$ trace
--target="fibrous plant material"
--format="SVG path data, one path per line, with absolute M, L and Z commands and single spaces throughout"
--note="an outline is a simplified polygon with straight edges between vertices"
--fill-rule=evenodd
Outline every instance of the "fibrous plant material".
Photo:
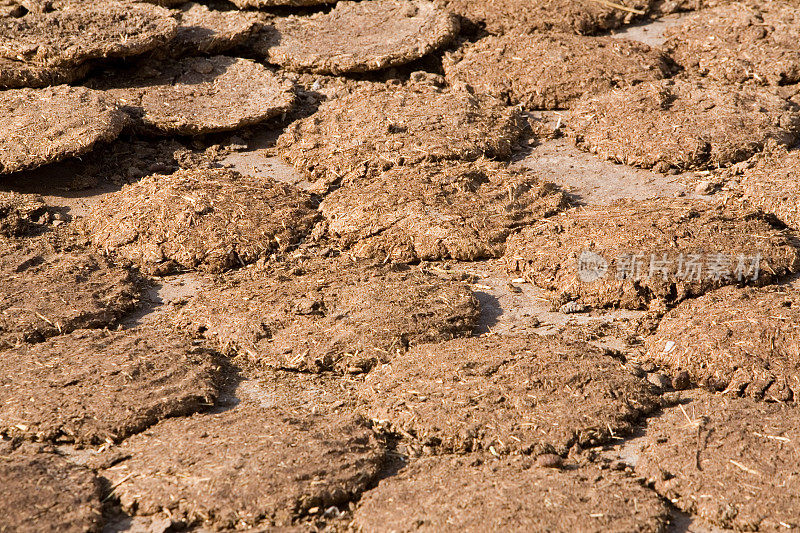
M 0 362 L 0 434 L 44 441 L 73 442 L 89 444 L 117 441 L 147 428 L 168 417 L 192 414 L 212 405 L 217 395 L 218 368 L 210 351 L 193 346 L 187 338 L 162 331 L 143 329 L 117 332 L 81 330 L 34 345 L 27 345 L 5 351 Z
M 444 64 L 446 78 L 451 84 L 466 83 L 473 87 L 476 91 L 506 98 L 529 109 L 561 109 L 570 107 L 574 101 L 587 94 L 598 95 L 620 87 L 626 87 L 670 77 L 670 66 L 665 55 L 644 44 L 629 40 L 609 37 L 589 37 L 563 33 L 512 34 L 489 36 L 467 45 L 445 57 Z
M 710 395 L 706 394 L 692 394 L 691 401 L 668 410 L 664 415 L 650 420 L 645 444 L 636 470 L 648 478 L 658 492 L 680 509 L 720 527 L 742 531 L 785 531 L 800 527 L 800 446 L 800 410 L 781 404 L 758 402 L 745 398 L 733 398 L 729 395 Z
M 730 87 L 710 82 L 669 79 L 617 90 L 580 100 L 571 109 L 567 124 L 578 147 L 615 162 L 662 171 L 715 168 L 729 165 L 746 159 L 763 149 L 766 144 L 792 145 L 797 138 L 800 120 L 797 106 L 764 89 L 753 87 L 739 87 L 733 92 Z
M 634 309 L 671 305 L 724 285 L 763 285 L 775 282 L 800 268 L 800 254 L 794 234 L 780 227 L 769 217 L 757 212 L 735 206 L 715 205 L 693 200 L 655 199 L 643 201 L 621 200 L 606 206 L 587 206 L 568 211 L 522 231 L 508 239 L 505 260 L 510 271 L 518 271 L 532 283 L 553 292 L 557 299 L 565 301 L 575 300 L 593 307 L 620 307 Z
M 278 74 L 253 61 L 223 56 L 193 57 L 179 60 L 147 61 L 125 70 L 107 73 L 90 81 L 92 87 L 103 90 L 118 101 L 134 117 L 134 127 L 149 133 L 164 134 L 197 135 L 233 130 L 259 123 L 289 111 L 295 102 L 295 97 L 290 83 Z
M 171 261 L 181 268 L 219 272 L 254 262 L 275 252 L 285 251 L 298 243 L 311 229 L 317 216 L 311 197 L 295 188 L 272 180 L 242 176 L 232 171 L 212 169 L 179 170 L 171 175 L 152 175 L 104 197 L 84 221 L 85 231 L 95 246 L 123 256 L 137 263 L 152 266 Z
M 393 166 L 445 160 L 475 160 L 481 157 L 506 158 L 510 156 L 512 147 L 522 134 L 523 124 L 519 110 L 507 107 L 501 100 L 485 95 L 475 95 L 463 90 L 443 89 L 428 85 L 387 86 L 374 84 L 360 87 L 349 94 L 323 103 L 316 113 L 289 126 L 279 138 L 276 146 L 281 155 L 309 176 L 321 190 L 344 179 L 363 176 L 374 170 L 386 170 Z
M 379 362 L 386 362 L 417 343 L 441 341 L 470 334 L 478 322 L 479 306 L 467 286 L 415 268 L 353 262 L 345 257 L 325 260 L 314 260 L 278 267 L 241 269 L 198 294 L 181 309 L 175 320 L 177 326 L 216 341 L 221 347 L 242 355 L 260 367 L 315 371 L 332 370 L 357 373 L 367 370 Z
M 595 445 L 630 432 L 639 418 L 659 407 L 659 397 L 647 382 L 629 373 L 620 362 L 585 343 L 535 335 L 456 339 L 442 343 L 420 345 L 369 373 L 360 392 L 368 417 L 382 421 L 408 438 L 439 452 L 460 452 L 487 450 L 497 454 L 512 453 L 556 453 L 564 456 L 574 445 L 584 446 Z
M 169 51 L 172 55 L 188 54 L 195 55 L 199 53 L 206 54 L 216 54 L 242 44 L 252 36 L 260 25 L 256 17 L 248 13 L 233 11 L 223 11 L 213 10 L 202 4 L 191 2 L 183 5 L 178 13 L 179 23 L 176 36 L 170 44 Z
M 793 228 L 800 228 L 800 152 L 787 150 L 783 148 L 778 148 L 764 152 L 755 165 L 738 177 L 739 187 L 744 201 L 749 205 L 774 215 L 782 222 Z
M 99 92 L 85 88 L 62 85 L 38 89 L 14 89 L 0 92 L 0 114 L 5 118 L 0 124 L 0 175 L 35 168 L 46 164 L 81 155 L 91 150 L 99 142 L 110 142 L 118 136 L 127 122 L 127 117 L 112 101 Z
M 448 162 L 395 167 L 373 178 L 356 179 L 326 196 L 320 207 L 331 233 L 356 257 L 408 262 L 445 259 L 472 260 L 502 256 L 506 238 L 516 228 L 532 224 L 565 208 L 569 204 L 566 195 L 554 185 L 528 172 L 510 170 L 504 165 L 487 161 L 472 163 Z
M 0 449 L 0 515 L 3 529 L 20 533 L 34 533 L 42 531 L 57 531 L 67 533 L 96 533 L 102 529 L 101 490 L 99 480 L 89 469 L 72 464 L 55 453 L 24 445 L 15 450 Z
M 795 45 L 800 39 L 800 7 L 786 2 L 761 2 L 754 4 L 734 2 L 729 4 L 691 14 L 677 26 L 669 28 L 664 35 L 667 40 L 666 49 L 678 63 L 705 76 L 728 83 L 740 83 L 751 81 L 761 84 L 780 85 L 800 83 L 800 53 Z
M 515 32 L 531 33 L 556 31 L 590 35 L 616 29 L 635 20 L 645 14 L 652 0 L 620 0 L 613 2 L 602 0 L 496 0 L 486 1 L 464 0 L 447 0 L 446 5 L 457 14 L 485 28 L 489 33 L 496 34 Z
M 68 3 L 59 9 L 46 12 L 33 12 L 18 18 L 5 18 L 0 21 L 0 57 L 49 66 L 74 67 L 90 59 L 127 57 L 144 53 L 166 43 L 175 35 L 177 24 L 167 9 L 147 4 L 109 1 L 105 2 L 82 2 Z
M 500 460 L 478 456 L 465 455 L 456 457 L 431 457 L 413 461 L 396 475 L 383 480 L 361 499 L 354 514 L 354 525 L 358 530 L 380 532 L 402 531 L 435 532 L 486 531 L 571 532 L 626 532 L 655 533 L 663 531 L 668 521 L 668 508 L 655 494 L 629 476 L 594 466 L 560 470 L 536 467 L 536 459 L 518 456 Z
M 758 398 L 781 401 L 800 401 L 800 296 L 800 291 L 791 283 L 757 288 L 743 288 L 726 287 L 695 299 L 687 300 L 667 313 L 661 321 L 655 335 L 647 338 L 645 359 L 678 372 L 686 370 L 694 380 L 715 390 L 723 390 Z
M 129 438 L 119 449 L 130 458 L 102 472 L 112 482 L 123 509 L 142 515 L 152 515 L 164 510 L 189 524 L 206 524 L 221 529 L 244 525 L 287 526 L 313 508 L 324 510 L 336 505 L 345 505 L 376 481 L 384 462 L 384 451 L 365 422 L 346 414 L 293 416 L 280 408 L 260 409 L 243 404 L 231 410 L 218 413 L 164 421 L 146 433 Z
M 460 28 L 454 16 L 435 3 L 424 0 L 373 0 L 368 2 L 340 1 L 332 11 L 307 17 L 294 16 L 275 20 L 273 27 L 254 48 L 270 61 L 286 69 L 338 75 L 345 73 L 373 71 L 408 63 L 451 43 Z

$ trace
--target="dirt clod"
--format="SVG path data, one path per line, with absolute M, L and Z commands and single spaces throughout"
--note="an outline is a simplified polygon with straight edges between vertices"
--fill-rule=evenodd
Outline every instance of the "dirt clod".
M 505 257 L 509 270 L 522 272 L 528 280 L 567 301 L 577 299 L 593 308 L 616 307 L 636 309 L 673 304 L 724 285 L 762 285 L 774 282 L 800 268 L 800 253 L 792 233 L 777 226 L 772 219 L 754 211 L 733 206 L 715 205 L 693 200 L 659 199 L 642 201 L 621 200 L 606 206 L 587 206 L 565 212 L 509 238 Z
M 766 144 L 791 145 L 796 140 L 800 124 L 800 115 L 796 106 L 763 89 L 752 87 L 739 87 L 733 92 L 728 86 L 707 82 L 672 79 L 638 85 L 581 100 L 571 108 L 568 125 L 578 147 L 615 162 L 663 171 L 673 168 L 680 170 L 713 168 L 730 165 L 746 159 L 763 149 Z
M 0 191 L 0 240 L 4 237 L 20 237 L 37 227 L 39 219 L 48 212 L 48 208 L 41 197 L 37 195 L 23 194 L 13 192 Z
M 179 171 L 169 176 L 156 175 L 145 178 L 103 198 L 85 221 L 85 231 L 97 247 L 119 254 L 137 263 L 154 265 L 171 260 L 188 269 L 197 269 L 219 272 L 254 262 L 276 251 L 284 251 L 295 245 L 311 228 L 317 216 L 309 196 L 293 187 L 270 180 L 247 177 L 225 170 L 196 169 Z
M 601 94 L 618 87 L 625 87 L 669 77 L 670 67 L 664 55 L 642 43 L 609 37 L 588 37 L 569 34 L 550 33 L 546 34 L 507 34 L 499 37 L 489 36 L 446 57 L 443 65 L 449 83 L 467 83 L 477 91 L 508 98 L 531 109 L 566 109 L 576 100 L 585 94 Z
M 81 330 L 34 345 L 23 346 L 6 351 L 0 361 L 0 434 L 7 436 L 21 436 L 38 440 L 98 444 L 108 440 L 117 441 L 146 428 L 167 417 L 191 414 L 213 403 L 216 397 L 217 368 L 209 351 L 192 346 L 187 338 L 163 332 L 144 329 L 117 332 Z
M 629 432 L 638 419 L 659 406 L 658 396 L 648 384 L 630 374 L 621 363 L 585 343 L 530 335 L 458 339 L 443 343 L 421 345 L 368 374 L 360 393 L 370 418 L 384 421 L 416 441 L 442 452 L 488 450 L 498 454 L 513 452 L 566 454 L 573 445 L 595 445 Z

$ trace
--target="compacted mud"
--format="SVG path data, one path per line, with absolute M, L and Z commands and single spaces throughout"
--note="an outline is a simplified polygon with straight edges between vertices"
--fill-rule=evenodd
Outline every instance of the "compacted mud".
M 800 100 L 797 2 L 784 0 L 200 0 L 0 0 L 0 531 L 174 532 L 297 531 L 331 533 L 389 531 L 693 532 L 799 530 L 800 381 L 800 210 L 797 195 Z

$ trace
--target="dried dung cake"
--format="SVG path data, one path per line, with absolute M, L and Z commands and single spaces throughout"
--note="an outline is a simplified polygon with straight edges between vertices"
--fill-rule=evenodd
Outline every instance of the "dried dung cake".
M 299 242 L 312 227 L 317 215 L 310 196 L 293 187 L 267 179 L 247 177 L 228 170 L 207 169 L 179 170 L 170 176 L 155 175 L 143 179 L 103 198 L 84 221 L 86 234 L 97 247 L 116 253 L 144 266 L 172 262 L 185 269 L 196 269 L 219 272 L 254 262 L 277 251 L 285 251 Z
M 108 1 L 67 4 L 60 9 L 47 12 L 33 12 L 23 17 L 0 19 L 0 57 L 51 66 L 74 67 L 90 59 L 127 57 L 144 53 L 168 42 L 176 33 L 177 24 L 167 9 L 147 4 Z
M 56 454 L 23 446 L 17 450 L 5 452 L 0 449 L 0 514 L 3 530 L 19 533 L 35 533 L 43 531 L 55 531 L 67 533 L 96 533 L 102 529 L 102 511 L 100 482 L 89 469 L 71 464 Z
M 81 155 L 89 151 L 99 142 L 110 142 L 119 135 L 126 123 L 127 116 L 101 93 L 86 88 L 62 85 L 53 87 L 34 89 L 29 88 L 0 91 L 0 114 L 5 118 L 0 123 L 0 175 L 35 168 L 42 165 Z
M 736 0 L 652 0 L 648 14 L 651 18 L 655 18 L 670 14 L 701 10 L 702 9 L 708 9 L 724 5 L 734 2 Z
M 353 262 L 347 257 L 287 264 L 283 270 L 277 267 L 241 269 L 202 291 L 187 303 L 176 318 L 177 326 L 214 340 L 221 346 L 243 355 L 261 366 L 309 371 L 333 370 L 356 372 L 367 370 L 377 362 L 387 361 L 412 345 L 424 342 L 436 342 L 470 334 L 477 323 L 479 312 L 477 302 L 466 285 L 409 266 L 375 265 Z
M 618 0 L 612 3 L 599 0 L 495 0 L 487 1 L 465 0 L 447 0 L 446 4 L 449 9 L 493 34 L 516 32 L 532 33 L 556 31 L 583 34 L 595 34 L 615 29 L 631 22 L 644 15 L 652 0 Z
M 180 60 L 146 61 L 126 70 L 109 72 L 90 81 L 92 87 L 105 90 L 107 94 L 115 98 L 134 118 L 134 127 L 148 133 L 164 134 L 197 135 L 233 130 L 259 123 L 289 111 L 295 99 L 291 84 L 276 73 L 253 61 L 223 56 L 185 58 Z
M 778 227 L 770 217 L 732 205 L 715 205 L 693 200 L 656 199 L 643 201 L 621 200 L 606 206 L 587 206 L 566 212 L 508 238 L 505 258 L 508 270 L 521 272 L 528 281 L 555 293 L 560 300 L 575 300 L 593 307 L 618 307 L 636 309 L 673 304 L 724 285 L 766 285 L 800 269 L 800 255 L 793 233 Z
M 650 420 L 647 432 L 647 439 L 636 470 L 648 478 L 658 492 L 680 509 L 718 526 L 743 531 L 786 531 L 800 527 L 800 410 L 781 404 L 758 402 L 745 398 L 733 398 L 728 395 L 695 395 L 691 402 L 671 409 L 661 416 Z
M 475 163 L 455 163 L 449 162 L 395 167 L 372 179 L 355 180 L 327 195 L 319 208 L 327 221 L 329 231 L 356 257 L 408 262 L 445 259 L 472 260 L 502 256 L 506 238 L 516 228 L 534 223 L 565 208 L 568 203 L 566 195 L 555 186 L 530 173 L 511 170 L 497 163 L 480 161 Z
M 586 94 L 601 94 L 618 87 L 626 87 L 670 76 L 670 65 L 663 53 L 639 42 L 609 37 L 589 37 L 563 33 L 535 34 L 508 34 L 501 36 L 488 36 L 447 56 L 444 61 L 445 76 L 450 84 L 467 83 L 477 91 L 507 98 L 530 109 L 567 109 L 576 100 Z
M 10 89 L 30 87 L 34 88 L 72 83 L 85 76 L 89 69 L 88 63 L 77 67 L 49 67 L 11 59 L 0 58 L 0 89 Z
M 231 0 L 232 3 L 241 9 L 261 9 L 279 7 L 294 7 L 317 6 L 323 7 L 327 4 L 331 4 L 336 3 L 337 0 Z
M 130 438 L 120 448 L 120 452 L 131 457 L 103 472 L 115 489 L 124 510 L 136 510 L 137 515 L 151 515 L 166 509 L 169 514 L 190 524 L 206 523 L 218 528 L 249 525 L 290 525 L 292 519 L 307 513 L 313 508 L 324 509 L 349 502 L 374 483 L 384 462 L 384 452 L 365 423 L 348 415 L 307 416 L 295 417 L 279 409 L 258 409 L 242 405 L 225 412 L 164 421 L 147 432 Z
M 800 120 L 797 107 L 766 90 L 754 87 L 732 87 L 708 82 L 679 80 L 675 79 L 642 84 L 579 100 L 571 109 L 568 125 L 578 147 L 614 162 L 663 171 L 713 168 L 730 165 L 746 159 L 763 149 L 766 144 L 791 145 L 796 141 Z
M 647 338 L 645 359 L 678 372 L 687 371 L 694 380 L 717 390 L 723 389 L 759 398 L 782 401 L 800 401 L 800 290 L 792 283 L 758 288 L 743 288 L 727 287 L 684 302 L 664 316 L 655 335 Z
M 499 454 L 521 452 L 566 454 L 573 445 L 586 446 L 599 444 L 630 432 L 641 416 L 659 407 L 659 397 L 647 382 L 630 374 L 619 361 L 584 343 L 534 335 L 473 337 L 435 344 L 420 345 L 368 374 L 360 391 L 369 418 L 384 421 L 391 428 L 438 453 L 486 450 Z
M 129 270 L 112 265 L 107 259 L 81 251 L 58 251 L 42 239 L 16 241 L 0 236 L 0 349 L 26 342 L 36 342 L 80 328 L 100 328 L 112 326 L 126 313 L 134 309 L 139 300 L 139 283 Z
M 217 396 L 218 369 L 209 351 L 194 346 L 187 338 L 161 331 L 144 329 L 113 332 L 98 330 L 81 330 L 37 344 L 23 346 L 5 351 L 0 362 L 0 435 L 19 436 L 44 441 L 74 442 L 92 444 L 119 440 L 143 430 L 165 418 L 194 413 L 212 404 Z
M 753 168 L 746 170 L 739 178 L 739 187 L 747 204 L 774 215 L 784 223 L 794 228 L 800 228 L 800 151 L 788 151 L 782 147 L 766 151 Z
M 271 62 L 287 69 L 337 75 L 347 73 L 372 71 L 408 63 L 444 46 L 453 40 L 459 29 L 456 18 L 437 4 L 424 0 L 374 0 L 366 2 L 339 1 L 333 10 L 308 17 L 294 16 L 275 20 L 273 27 L 254 48 Z
M 192 2 L 182 5 L 178 14 L 180 23 L 178 27 L 176 36 L 169 45 L 169 52 L 174 55 L 185 54 L 195 55 L 199 53 L 206 54 L 216 54 L 242 44 L 251 37 L 259 26 L 258 19 L 251 14 L 235 11 L 224 11 L 212 10 L 201 4 Z
M 459 457 L 430 457 L 414 461 L 396 475 L 382 480 L 377 487 L 363 496 L 354 514 L 354 526 L 360 531 L 383 532 L 409 531 L 430 532 L 497 531 L 540 532 L 663 532 L 669 517 L 668 508 L 657 495 L 626 475 L 592 466 L 571 470 L 538 469 L 533 458 L 517 457 L 499 460 L 466 455 Z
M 280 154 L 299 169 L 307 173 L 312 180 L 320 182 L 322 190 L 346 177 L 359 177 L 373 170 L 387 170 L 390 166 L 444 160 L 475 160 L 481 157 L 506 158 L 510 156 L 512 147 L 522 134 L 523 126 L 519 110 L 507 107 L 501 100 L 485 95 L 474 95 L 464 90 L 442 89 L 428 85 L 388 86 L 374 84 L 360 88 L 347 95 L 323 103 L 316 113 L 289 126 L 276 143 Z
M 781 85 L 800 83 L 800 53 L 796 45 L 800 40 L 800 6 L 777 2 L 761 2 L 755 5 L 736 2 L 689 15 L 678 25 L 667 30 L 664 35 L 668 52 L 680 64 L 705 76 L 728 83 L 741 83 L 752 81 L 760 84 Z
M 22 194 L 11 191 L 0 191 L 0 239 L 7 237 L 20 237 L 30 232 L 36 228 L 39 219 L 49 210 L 40 195 Z M 0 249 L 5 247 L 0 243 Z

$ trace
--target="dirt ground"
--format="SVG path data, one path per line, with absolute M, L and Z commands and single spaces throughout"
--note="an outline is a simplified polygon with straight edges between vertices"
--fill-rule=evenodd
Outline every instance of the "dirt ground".
M 797 145 L 800 134 L 797 2 L 786 0 L 440 0 L 106 0 L 0 0 L 0 530 L 130 533 L 273 531 L 348 533 L 380 531 L 596 531 L 690 533 L 800 530 L 800 341 L 797 330 L 800 295 L 800 206 Z

